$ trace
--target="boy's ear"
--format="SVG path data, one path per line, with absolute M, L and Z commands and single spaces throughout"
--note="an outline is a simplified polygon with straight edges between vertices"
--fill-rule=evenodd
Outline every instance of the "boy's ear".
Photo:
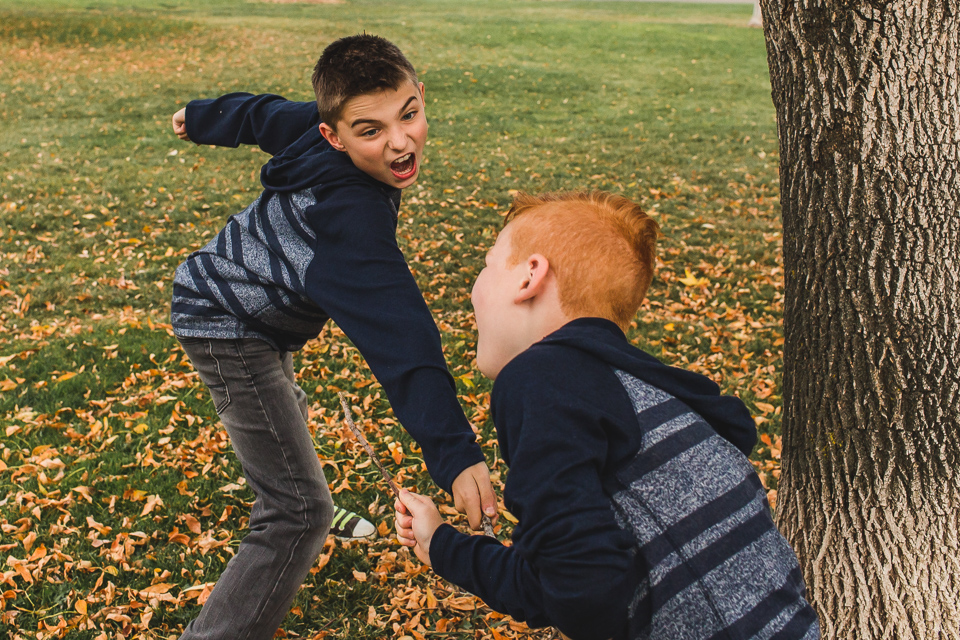
M 524 272 L 524 278 L 521 284 L 520 288 L 513 302 L 518 303 L 530 300 L 543 293 L 547 285 L 547 277 L 550 271 L 549 261 L 541 254 L 533 254 L 526 260 Z
M 321 134 L 333 148 L 339 151 L 345 151 L 345 148 L 340 139 L 336 131 L 326 123 L 321 122 L 319 125 L 319 129 Z

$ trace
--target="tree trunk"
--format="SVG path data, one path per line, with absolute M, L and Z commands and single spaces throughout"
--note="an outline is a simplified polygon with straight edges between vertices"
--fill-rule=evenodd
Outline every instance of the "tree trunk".
M 960 638 L 960 246 L 960 6 L 956 0 L 763 0 L 763 18 L 779 137 L 785 273 L 783 463 L 778 502 L 778 525 L 796 549 L 825 637 L 859 639 Z

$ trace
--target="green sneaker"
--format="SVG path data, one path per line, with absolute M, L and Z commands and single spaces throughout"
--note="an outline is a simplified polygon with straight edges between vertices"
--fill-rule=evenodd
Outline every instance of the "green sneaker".
M 338 538 L 345 539 L 350 539 L 371 538 L 376 536 L 377 531 L 372 523 L 357 514 L 334 505 L 334 515 L 330 531 L 331 534 Z

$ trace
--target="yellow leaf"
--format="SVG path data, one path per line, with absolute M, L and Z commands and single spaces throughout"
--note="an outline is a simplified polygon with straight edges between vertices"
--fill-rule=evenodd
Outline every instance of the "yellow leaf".
M 352 571 L 353 575 L 356 580 L 360 582 L 364 582 L 368 579 L 366 573 L 355 570 Z
M 706 278 L 695 278 L 689 269 L 685 269 L 685 278 L 679 278 L 678 281 L 685 285 L 690 287 L 697 286 L 704 286 L 709 284 L 709 280 Z
M 78 374 L 75 372 L 68 372 L 59 376 L 59 377 L 54 381 L 58 383 L 69 379 L 76 376 Z
M 512 523 L 517 525 L 518 520 L 513 514 L 506 510 L 501 510 L 501 515 L 506 519 Z
M 87 602 L 84 600 L 78 600 L 75 604 L 75 608 L 77 612 L 84 616 L 88 615 L 87 614 Z

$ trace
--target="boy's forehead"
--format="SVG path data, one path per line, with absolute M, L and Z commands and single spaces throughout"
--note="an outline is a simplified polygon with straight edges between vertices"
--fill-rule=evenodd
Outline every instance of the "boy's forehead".
M 509 223 L 499 231 L 493 245 L 487 252 L 488 255 L 494 252 L 498 254 L 507 254 L 511 249 L 511 241 L 510 237 L 511 223 Z
M 418 86 L 408 81 L 397 88 L 385 87 L 351 97 L 344 104 L 341 119 L 349 126 L 356 117 L 378 110 L 392 102 L 405 103 L 411 98 L 419 98 L 420 92 Z

